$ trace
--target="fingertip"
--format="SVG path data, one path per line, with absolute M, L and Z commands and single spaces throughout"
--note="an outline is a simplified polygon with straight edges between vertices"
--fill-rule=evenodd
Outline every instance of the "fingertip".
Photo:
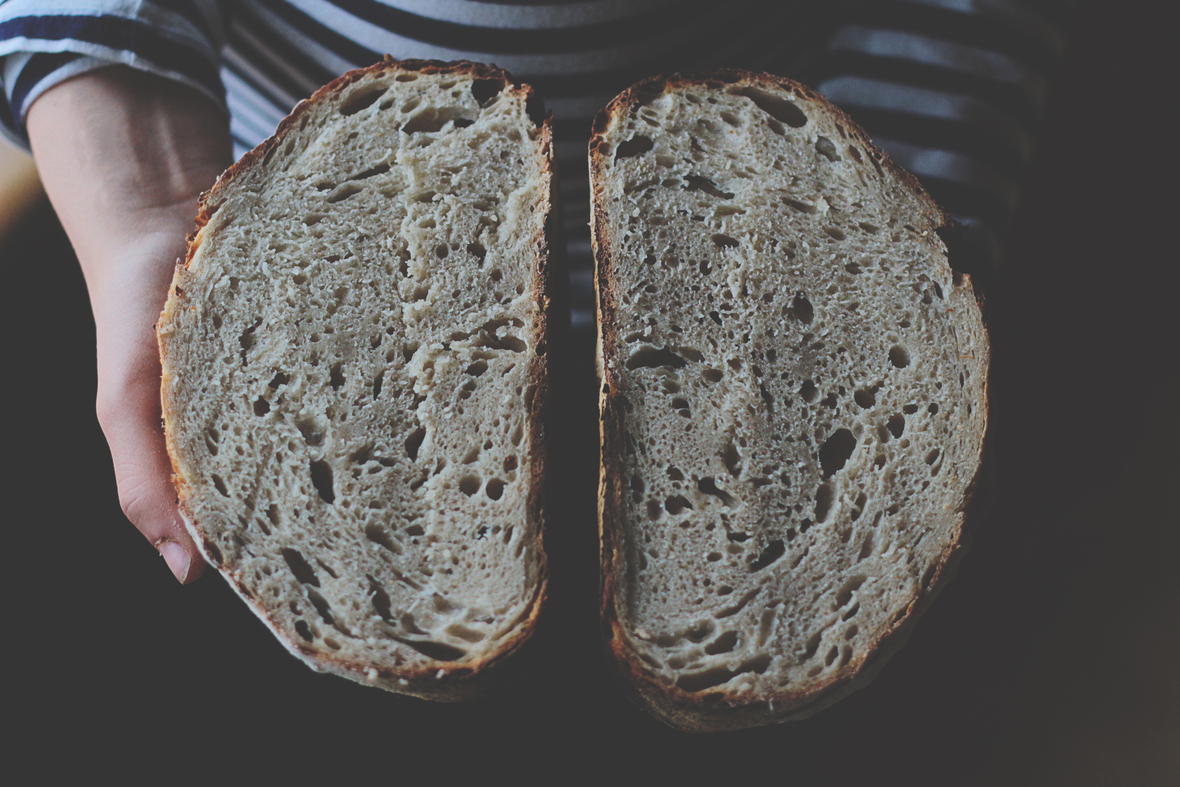
M 193 563 L 192 557 L 182 545 L 174 541 L 168 540 L 163 540 L 157 544 L 157 549 L 178 581 L 182 584 L 189 582 L 192 571 Z

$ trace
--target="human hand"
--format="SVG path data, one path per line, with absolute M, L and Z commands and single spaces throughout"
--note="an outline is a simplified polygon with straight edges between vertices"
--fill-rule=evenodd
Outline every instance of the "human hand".
M 27 116 L 29 136 L 42 181 L 76 252 L 86 280 L 96 326 L 98 374 L 97 415 L 111 451 L 121 507 L 128 518 L 159 551 L 178 580 L 187 584 L 201 575 L 205 565 L 180 519 L 160 419 L 160 364 L 154 328 L 166 298 L 176 260 L 185 253 L 186 235 L 194 228 L 198 197 L 232 161 L 227 119 L 208 98 L 189 87 L 118 65 L 84 74 L 49 89 L 32 104 Z

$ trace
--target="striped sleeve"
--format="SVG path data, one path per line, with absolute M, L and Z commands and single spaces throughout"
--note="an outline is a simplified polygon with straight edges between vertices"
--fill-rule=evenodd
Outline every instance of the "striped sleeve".
M 122 64 L 187 84 L 209 96 L 219 106 L 226 107 L 220 73 L 220 50 L 224 42 L 222 15 L 216 0 L 11 0 L 0 5 L 0 83 L 4 87 L 0 102 L 0 130 L 20 145 L 29 146 L 24 124 L 28 107 L 46 90 L 70 77 L 113 64 Z

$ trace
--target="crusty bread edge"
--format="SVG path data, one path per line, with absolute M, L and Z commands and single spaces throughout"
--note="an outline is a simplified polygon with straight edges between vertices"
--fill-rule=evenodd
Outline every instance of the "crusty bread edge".
M 973 478 L 966 488 L 962 506 L 963 520 L 937 561 L 934 575 L 925 591 L 919 591 L 889 629 L 840 670 L 821 683 L 747 700 L 716 691 L 689 693 L 655 675 L 636 654 L 619 619 L 615 601 L 619 593 L 618 551 L 621 547 L 620 512 L 623 507 L 621 406 L 617 397 L 617 382 L 605 357 L 606 347 L 615 345 L 614 316 L 616 309 L 612 250 L 600 187 L 610 149 L 603 135 L 635 103 L 649 100 L 670 88 L 715 83 L 722 85 L 743 83 L 786 90 L 805 101 L 818 103 L 863 146 L 867 154 L 919 196 L 934 230 L 954 227 L 954 220 L 935 203 L 918 180 L 872 144 L 867 134 L 839 108 L 809 88 L 786 78 L 738 69 L 722 69 L 706 73 L 661 75 L 645 79 L 620 94 L 595 116 L 589 146 L 592 239 L 594 248 L 598 327 L 597 348 L 601 455 L 599 490 L 599 515 L 601 622 L 606 648 L 631 699 L 650 714 L 685 733 L 726 731 L 807 718 L 869 683 L 908 639 L 918 619 L 955 572 L 969 544 L 968 520 L 977 519 L 982 497 L 976 494 L 982 480 L 987 441 L 987 379 L 983 381 L 981 412 L 985 429 Z M 982 311 L 983 301 L 967 273 L 954 271 L 955 289 L 969 294 Z M 990 367 L 990 354 L 984 322 L 982 367 Z
M 550 305 L 562 271 L 551 263 L 558 233 L 556 159 L 552 137 L 552 121 L 531 86 L 516 81 L 507 71 L 488 65 L 466 61 L 396 60 L 387 54 L 382 62 L 340 76 L 297 105 L 271 136 L 227 169 L 199 200 L 195 230 L 189 235 L 186 256 L 178 261 L 167 300 L 156 327 L 162 369 L 161 402 L 167 450 L 170 458 L 181 517 L 203 558 L 223 575 L 232 589 L 277 637 L 284 648 L 316 671 L 325 672 L 399 693 L 437 701 L 457 701 L 475 698 L 496 690 L 520 675 L 535 658 L 537 647 L 534 636 L 547 598 L 548 564 L 544 546 L 546 504 L 545 493 L 550 387 L 545 357 L 550 341 Z M 528 379 L 537 388 L 529 411 L 531 468 L 526 509 L 537 523 L 538 579 L 532 600 L 515 623 L 516 629 L 496 651 L 473 663 L 438 662 L 436 666 L 398 670 L 378 669 L 367 663 L 345 660 L 311 649 L 282 630 L 233 573 L 223 568 L 221 553 L 201 530 L 188 505 L 193 493 L 181 472 L 176 441 L 170 426 L 174 416 L 164 395 L 170 375 L 167 330 L 179 311 L 188 307 L 182 279 L 203 240 L 203 230 L 222 203 L 227 189 L 275 151 L 309 108 L 338 94 L 363 77 L 386 70 L 432 74 L 458 74 L 480 79 L 498 79 L 524 93 L 530 117 L 541 131 L 543 227 L 534 238 L 533 290 L 537 311 L 536 331 L 537 351 Z

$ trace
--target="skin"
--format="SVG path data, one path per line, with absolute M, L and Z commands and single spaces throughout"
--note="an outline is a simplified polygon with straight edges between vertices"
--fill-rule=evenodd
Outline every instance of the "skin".
M 193 230 L 199 194 L 212 186 L 218 176 L 233 160 L 227 117 L 210 99 L 191 88 L 120 65 L 87 73 L 51 88 L 34 102 L 27 115 L 28 132 L 42 182 L 78 257 L 87 285 L 95 321 L 98 377 L 96 412 L 111 451 L 121 507 L 128 518 L 158 550 L 177 579 L 185 584 L 199 577 L 205 565 L 180 520 L 162 430 L 160 408 L 160 365 L 154 327 L 166 298 L 176 260 L 185 253 L 187 233 Z

